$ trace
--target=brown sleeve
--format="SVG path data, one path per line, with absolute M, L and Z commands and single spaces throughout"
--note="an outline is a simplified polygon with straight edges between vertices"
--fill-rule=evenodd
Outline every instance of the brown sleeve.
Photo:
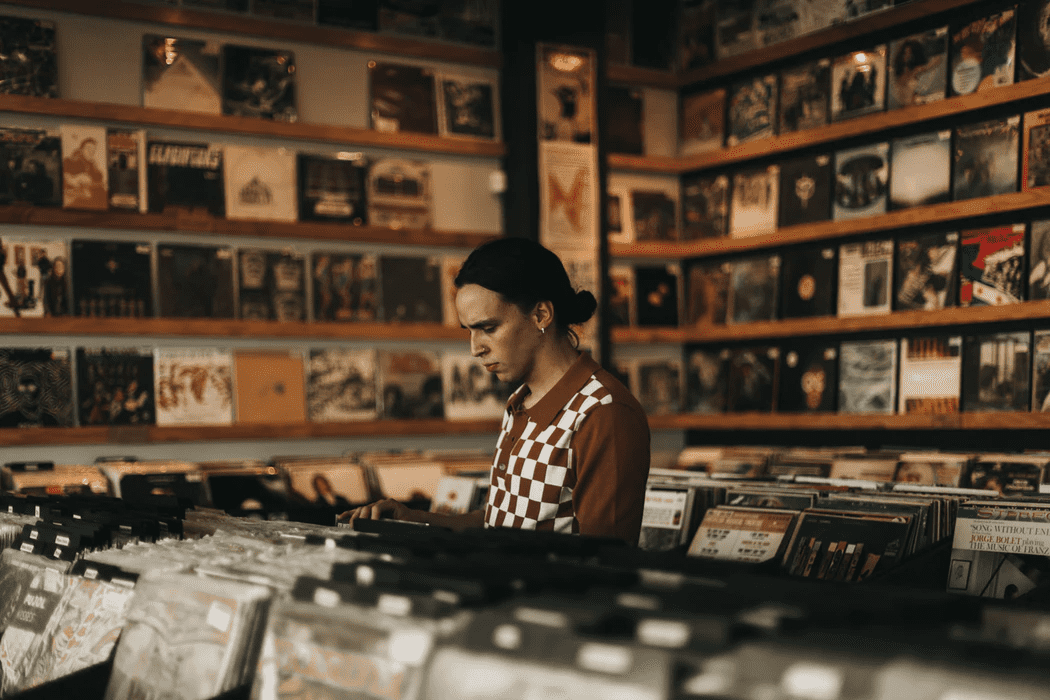
M 650 464 L 650 432 L 645 414 L 629 405 L 614 403 L 596 407 L 583 421 L 573 440 L 576 481 L 573 493 L 573 503 L 581 534 L 619 537 L 632 545 L 637 545 L 640 530 L 646 483 Z

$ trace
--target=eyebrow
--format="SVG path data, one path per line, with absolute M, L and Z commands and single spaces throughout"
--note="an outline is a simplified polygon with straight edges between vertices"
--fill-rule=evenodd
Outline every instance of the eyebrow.
M 487 326 L 493 325 L 498 321 L 495 319 L 484 319 L 468 326 L 461 324 L 460 328 L 469 329 L 479 329 Z

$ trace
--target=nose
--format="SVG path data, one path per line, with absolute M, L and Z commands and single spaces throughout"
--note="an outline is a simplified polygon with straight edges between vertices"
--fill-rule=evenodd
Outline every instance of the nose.
M 487 350 L 479 340 L 478 340 L 475 332 L 471 330 L 470 339 L 470 345 L 471 355 L 474 357 L 481 357 Z

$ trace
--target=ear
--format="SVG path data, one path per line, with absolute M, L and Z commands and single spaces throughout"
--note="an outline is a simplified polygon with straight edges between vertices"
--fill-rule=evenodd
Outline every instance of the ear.
M 537 303 L 533 311 L 532 315 L 536 323 L 538 328 L 547 328 L 553 325 L 554 321 L 554 311 L 553 304 L 549 301 L 545 300 Z

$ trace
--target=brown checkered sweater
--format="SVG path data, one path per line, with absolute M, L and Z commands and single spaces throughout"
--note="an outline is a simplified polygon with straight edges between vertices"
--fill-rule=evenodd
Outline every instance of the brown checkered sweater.
M 650 433 L 643 409 L 627 389 L 584 352 L 553 388 L 530 409 L 522 405 L 529 389 L 523 385 L 509 398 L 492 467 L 485 523 L 489 528 L 502 526 L 620 537 L 632 544 L 637 544 L 650 461 Z

